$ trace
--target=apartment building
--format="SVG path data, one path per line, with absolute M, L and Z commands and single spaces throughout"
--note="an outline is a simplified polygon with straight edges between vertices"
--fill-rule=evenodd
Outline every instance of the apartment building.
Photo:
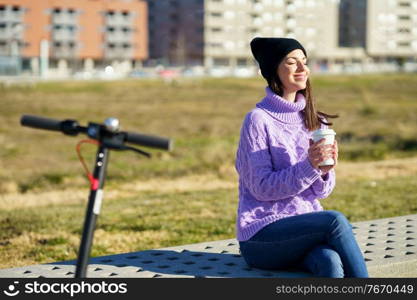
M 35 74 L 42 70 L 45 65 L 64 72 L 70 69 L 91 69 L 98 65 L 110 65 L 127 70 L 135 64 L 142 61 L 148 57 L 147 2 L 135 0 L 0 0 L 0 56 L 18 57 L 23 60 L 23 67 L 32 70 Z
M 306 48 L 313 66 L 317 68 L 327 68 L 328 64 L 347 60 L 358 59 L 364 56 L 364 50 L 360 47 L 351 47 L 341 48 L 339 44 L 339 10 L 340 0 L 168 0 L 164 1 L 152 0 L 147 0 L 149 6 L 150 58 L 166 64 L 199 64 L 204 65 L 207 69 L 218 68 L 228 68 L 232 69 L 247 68 L 253 68 L 256 64 L 250 52 L 249 43 L 252 38 L 258 36 L 291 37 L 298 39 Z
M 413 0 L 367 0 L 366 35 L 366 48 L 367 52 L 370 56 L 378 58 L 389 57 L 406 57 L 417 56 L 417 1 Z
M 340 45 L 346 47 L 362 47 L 365 51 L 365 55 L 361 62 L 363 69 L 374 69 L 392 71 L 400 69 L 404 70 L 408 64 L 411 70 L 416 68 L 417 56 L 417 1 L 407 0 L 341 0 L 340 7 L 340 21 L 341 23 L 339 37 Z

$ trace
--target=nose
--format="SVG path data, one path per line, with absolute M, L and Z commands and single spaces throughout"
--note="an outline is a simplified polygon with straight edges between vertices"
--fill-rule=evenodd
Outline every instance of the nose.
M 307 64 L 306 66 L 303 62 L 299 62 L 297 66 L 297 69 L 302 71 L 306 69 L 307 68 Z

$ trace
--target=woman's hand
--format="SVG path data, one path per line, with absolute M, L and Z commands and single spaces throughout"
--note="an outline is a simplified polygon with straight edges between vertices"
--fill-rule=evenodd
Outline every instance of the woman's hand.
M 314 168 L 322 170 L 322 175 L 327 174 L 330 170 L 336 166 L 338 161 L 338 145 L 336 139 L 333 145 L 324 145 L 324 138 L 314 143 L 310 138 L 310 147 L 308 151 L 308 155 L 310 162 Z M 329 166 L 319 166 L 319 164 L 328 159 L 332 157 L 336 164 Z

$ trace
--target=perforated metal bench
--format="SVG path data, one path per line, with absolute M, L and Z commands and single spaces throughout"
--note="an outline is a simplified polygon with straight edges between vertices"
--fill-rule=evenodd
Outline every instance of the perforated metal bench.
M 136 277 L 147 278 L 170 277 L 189 277 L 193 278 L 204 277 L 311 277 L 312 274 L 293 270 L 273 271 L 250 268 L 239 254 L 239 243 L 234 239 L 209 242 L 120 254 L 91 258 L 86 276 L 95 278 L 112 277 Z M 353 229 L 365 258 L 371 277 L 417 277 L 417 215 L 412 215 L 353 223 Z M 5 269 L 0 269 L 0 277 L 74 277 L 75 267 L 75 260 Z

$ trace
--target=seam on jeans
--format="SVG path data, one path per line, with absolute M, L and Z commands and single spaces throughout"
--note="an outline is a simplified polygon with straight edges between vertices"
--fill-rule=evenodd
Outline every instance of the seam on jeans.
M 254 241 L 250 240 L 246 241 L 246 243 L 250 243 L 265 244 L 272 244 L 286 242 L 294 240 L 305 237 L 313 235 L 326 234 L 326 232 L 316 232 L 314 233 L 301 235 L 290 239 L 281 240 L 277 241 Z

